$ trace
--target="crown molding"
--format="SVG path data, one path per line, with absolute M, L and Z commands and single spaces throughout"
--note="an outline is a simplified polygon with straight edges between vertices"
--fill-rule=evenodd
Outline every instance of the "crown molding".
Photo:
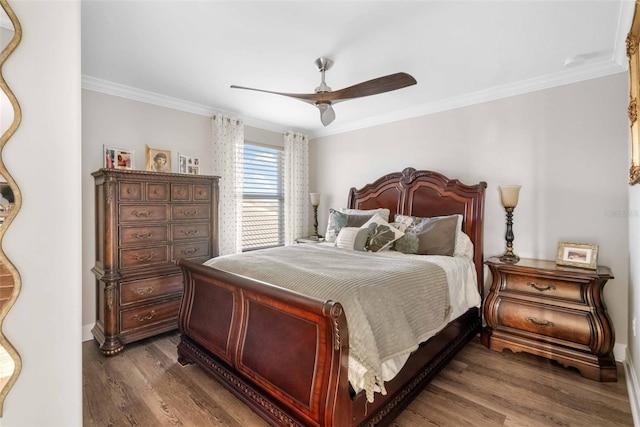
M 179 99 L 135 88 L 86 75 L 82 75 L 81 87 L 84 89 L 137 101 L 176 110 L 204 116 L 211 117 L 215 114 L 221 113 L 238 116 L 237 113 L 225 111 L 208 106 Z M 242 117 L 244 124 L 253 127 L 274 132 L 281 133 L 291 130 L 275 124 L 251 118 Z
M 433 102 L 391 113 L 371 117 L 342 126 L 333 126 L 313 131 L 304 131 L 311 139 L 338 134 L 445 111 L 555 87 L 628 71 L 628 63 L 619 64 L 611 58 L 593 62 L 577 68 L 569 68 L 557 73 L 511 84 L 499 86 L 476 92 Z M 216 113 L 226 113 L 232 115 L 237 115 L 237 113 L 223 111 L 207 106 L 186 101 L 84 75 L 82 75 L 82 88 L 111 95 L 191 113 L 210 117 Z M 274 132 L 281 133 L 292 130 L 275 124 L 250 118 L 242 117 L 245 124 L 257 128 Z
M 628 65 L 622 66 L 610 59 L 606 59 L 578 68 L 565 70 L 561 72 L 511 84 L 499 86 L 476 92 L 441 100 L 392 113 L 375 116 L 340 127 L 326 128 L 310 133 L 310 138 L 316 138 L 338 134 L 398 121 L 455 109 L 509 97 L 542 90 L 619 73 L 626 72 Z

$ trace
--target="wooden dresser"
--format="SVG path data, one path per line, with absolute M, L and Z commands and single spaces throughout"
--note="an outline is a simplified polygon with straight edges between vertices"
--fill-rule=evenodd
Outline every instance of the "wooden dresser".
M 176 259 L 183 258 L 201 262 L 218 255 L 218 177 L 107 169 L 100 169 L 92 174 L 95 179 L 96 263 L 92 270 L 96 278 L 96 323 L 92 332 L 103 354 L 111 356 L 121 352 L 125 344 L 177 328 L 177 316 L 183 290 L 182 272 L 175 264 Z
M 611 321 L 607 313 L 602 294 L 605 283 L 613 277 L 610 268 L 601 266 L 594 270 L 557 266 L 554 261 L 522 259 L 516 264 L 504 264 L 496 258 L 490 258 L 485 263 L 490 269 L 493 279 L 484 307 L 486 326 L 482 334 L 483 344 L 493 350 L 501 351 L 506 348 L 516 352 L 522 351 L 546 357 L 555 360 L 563 365 L 577 368 L 585 378 L 601 381 L 618 381 L 613 350 L 615 336 Z

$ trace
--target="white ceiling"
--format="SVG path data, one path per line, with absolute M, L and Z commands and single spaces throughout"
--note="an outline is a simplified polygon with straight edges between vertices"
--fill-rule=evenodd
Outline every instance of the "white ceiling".
M 207 115 L 219 111 L 241 116 L 246 124 L 276 131 L 300 130 L 314 137 L 331 134 L 625 71 L 627 67 L 625 40 L 633 14 L 634 2 L 612 0 L 514 1 L 182 1 L 82 1 L 82 74 L 85 88 Z M 313 61 L 320 56 L 331 57 L 336 63 L 326 76 L 327 84 L 335 90 L 401 70 L 414 76 L 419 84 L 392 92 L 346 101 L 334 106 L 337 119 L 326 128 L 321 125 L 316 107 L 287 97 L 229 88 L 233 84 L 281 92 L 312 93 L 321 80 Z

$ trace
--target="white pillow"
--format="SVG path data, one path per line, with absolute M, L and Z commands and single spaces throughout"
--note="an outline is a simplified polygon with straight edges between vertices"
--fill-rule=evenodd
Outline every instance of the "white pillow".
M 390 248 L 394 241 L 402 237 L 405 233 L 397 229 L 384 220 L 380 214 L 376 214 L 366 223 L 359 228 L 367 230 L 368 236 L 365 249 L 370 252 L 378 252 Z
M 470 238 L 467 234 L 460 230 L 456 234 L 456 239 L 454 252 L 453 256 L 463 256 L 468 258 L 473 259 L 474 253 L 474 246 Z
M 355 209 L 341 208 L 339 212 L 351 215 L 373 215 L 377 213 L 380 214 L 383 219 L 387 222 L 389 222 L 390 210 L 386 208 L 380 208 L 367 210 Z
M 361 251 L 365 251 L 368 235 L 368 230 L 357 227 L 342 227 L 335 241 L 335 246 L 344 249 Z

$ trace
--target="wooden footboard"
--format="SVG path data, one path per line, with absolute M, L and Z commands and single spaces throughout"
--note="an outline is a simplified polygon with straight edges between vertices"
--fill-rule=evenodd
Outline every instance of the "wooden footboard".
M 180 259 L 178 263 L 184 271 L 185 289 L 179 315 L 179 328 L 182 334 L 182 341 L 178 347 L 179 361 L 183 364 L 195 362 L 215 376 L 232 392 L 274 425 L 335 426 L 350 426 L 352 417 L 348 385 L 348 335 L 346 317 L 339 303 L 316 300 L 267 284 Z

